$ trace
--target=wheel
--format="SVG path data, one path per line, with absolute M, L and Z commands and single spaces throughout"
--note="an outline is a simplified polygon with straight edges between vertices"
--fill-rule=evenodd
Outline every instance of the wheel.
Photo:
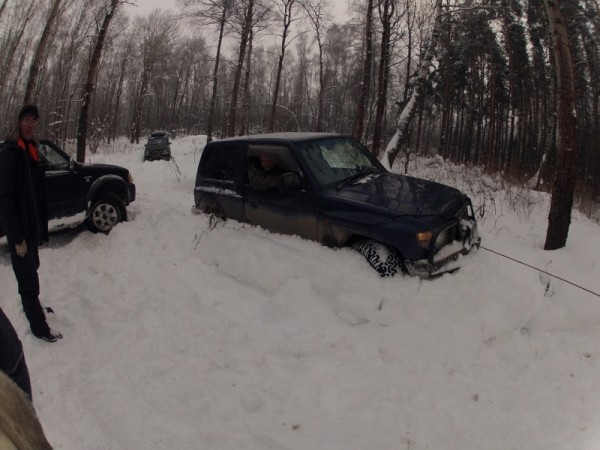
M 122 201 L 115 196 L 111 195 L 106 195 L 98 198 L 91 206 L 86 224 L 91 231 L 96 232 L 108 233 L 116 224 L 122 221 L 124 216 L 123 212 L 124 208 Z
M 391 247 L 374 240 L 362 240 L 355 243 L 352 247 L 363 255 L 372 267 L 383 277 L 391 277 L 398 273 L 403 271 L 403 262 L 400 253 Z

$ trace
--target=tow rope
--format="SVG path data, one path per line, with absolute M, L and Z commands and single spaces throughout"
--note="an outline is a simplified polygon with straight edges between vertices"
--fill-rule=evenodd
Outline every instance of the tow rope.
M 600 294 L 590 290 L 577 284 L 538 268 L 498 252 L 490 249 L 480 245 L 480 248 L 520 264 L 542 273 L 549 276 L 557 279 L 573 286 L 589 293 L 595 296 L 600 298 Z

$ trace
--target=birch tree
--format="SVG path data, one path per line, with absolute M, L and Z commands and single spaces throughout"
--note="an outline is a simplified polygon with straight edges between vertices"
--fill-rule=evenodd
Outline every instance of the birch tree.
M 419 100 L 424 91 L 426 83 L 438 41 L 441 30 L 443 10 L 443 0 L 436 0 L 434 14 L 434 23 L 430 39 L 415 82 L 416 86 L 411 95 L 410 98 L 400 113 L 396 128 L 396 132 L 388 144 L 385 150 L 380 156 L 380 160 L 385 167 L 391 168 L 398 153 L 399 148 L 406 136 L 410 123 L 416 112 Z

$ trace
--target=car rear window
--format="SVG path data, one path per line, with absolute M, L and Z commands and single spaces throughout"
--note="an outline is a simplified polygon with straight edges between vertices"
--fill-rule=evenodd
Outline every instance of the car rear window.
M 203 177 L 217 180 L 230 181 L 235 181 L 236 174 L 238 173 L 238 167 L 241 162 L 240 153 L 240 149 L 232 145 L 221 145 L 205 149 L 203 158 L 202 171 L 201 173 Z

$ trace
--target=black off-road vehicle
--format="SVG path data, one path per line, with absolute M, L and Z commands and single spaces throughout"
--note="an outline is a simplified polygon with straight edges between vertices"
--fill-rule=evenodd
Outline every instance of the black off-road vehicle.
M 74 227 L 84 222 L 91 231 L 107 233 L 119 222 L 127 220 L 127 213 L 126 206 L 135 200 L 136 194 L 136 188 L 131 175 L 127 169 L 116 165 L 100 164 L 82 164 L 75 161 L 54 143 L 48 140 L 40 140 L 39 152 L 40 162 L 45 170 L 48 215 L 49 221 L 48 225 L 50 231 L 55 231 L 65 228 Z M 0 237 L 4 233 L 0 229 Z
M 159 160 L 163 159 L 169 161 L 171 158 L 171 151 L 169 137 L 168 133 L 163 131 L 156 131 L 150 135 L 144 149 L 144 161 Z
M 379 162 L 363 145 L 350 136 L 319 133 L 277 133 L 233 138 L 211 142 L 204 148 L 197 173 L 194 195 L 195 203 L 194 212 L 208 213 L 260 226 L 273 232 L 298 235 L 332 247 L 350 246 L 361 252 L 373 267 L 384 277 L 401 271 L 424 278 L 429 278 L 459 267 L 458 259 L 479 246 L 480 240 L 470 198 L 454 188 L 426 180 L 390 173 Z M 278 187 L 264 191 L 255 189 L 249 184 L 248 169 L 265 155 L 279 167 Z

